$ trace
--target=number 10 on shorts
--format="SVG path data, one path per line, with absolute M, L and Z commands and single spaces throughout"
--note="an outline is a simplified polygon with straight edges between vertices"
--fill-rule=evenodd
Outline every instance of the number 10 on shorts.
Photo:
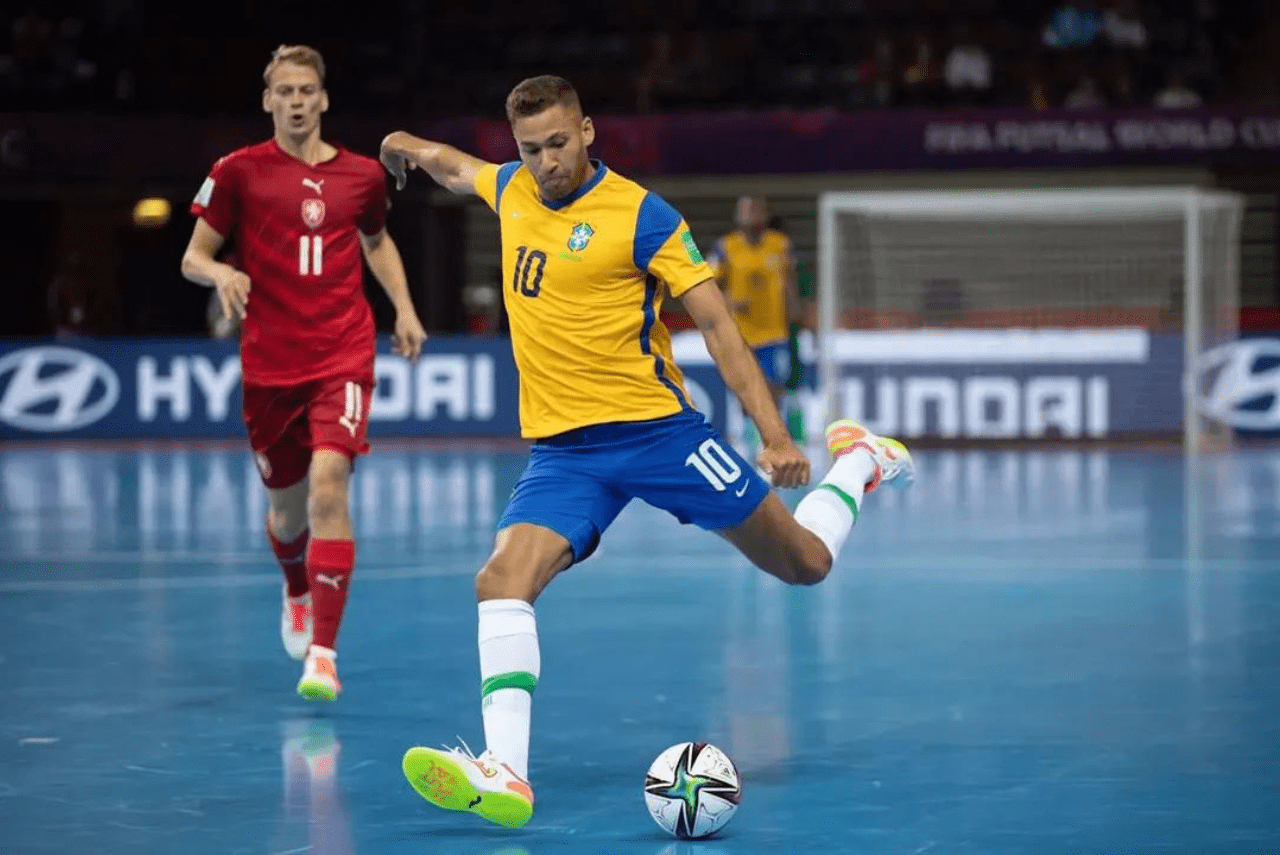
M 726 491 L 726 486 L 735 482 L 741 476 L 741 469 L 736 462 L 720 445 L 714 438 L 709 438 L 702 443 L 696 452 L 690 454 L 686 459 L 685 464 L 694 467 L 711 485 L 718 492 Z

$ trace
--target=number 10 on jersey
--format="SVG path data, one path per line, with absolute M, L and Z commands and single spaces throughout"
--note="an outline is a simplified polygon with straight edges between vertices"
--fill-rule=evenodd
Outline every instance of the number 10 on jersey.
M 300 275 L 305 276 L 309 275 L 318 276 L 322 274 L 323 266 L 323 244 L 321 235 L 301 235 L 299 239 L 298 259 Z
M 544 271 L 547 260 L 547 254 L 539 250 L 531 250 L 525 246 L 520 246 L 517 250 L 512 285 L 513 291 L 528 297 L 535 297 L 539 295 Z

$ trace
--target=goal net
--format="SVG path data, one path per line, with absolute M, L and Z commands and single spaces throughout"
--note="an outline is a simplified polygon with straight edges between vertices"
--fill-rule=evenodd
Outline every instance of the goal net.
M 1243 201 L 1237 194 L 1189 188 L 1112 188 L 1038 191 L 834 192 L 819 196 L 816 359 L 819 405 L 827 417 L 852 416 L 895 435 L 949 438 L 1106 438 L 1180 436 L 1196 450 L 1222 437 L 1222 430 L 1197 414 L 1205 379 L 1200 356 L 1238 334 L 1239 250 Z

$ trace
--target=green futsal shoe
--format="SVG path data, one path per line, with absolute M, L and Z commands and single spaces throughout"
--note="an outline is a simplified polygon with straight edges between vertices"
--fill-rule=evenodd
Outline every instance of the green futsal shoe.
M 448 810 L 471 812 L 493 823 L 510 828 L 522 827 L 529 822 L 533 811 L 534 799 L 530 785 L 489 751 L 476 758 L 464 744 L 462 748 L 437 749 L 422 747 L 411 747 L 404 756 L 402 765 L 405 776 L 418 794 L 435 806 Z

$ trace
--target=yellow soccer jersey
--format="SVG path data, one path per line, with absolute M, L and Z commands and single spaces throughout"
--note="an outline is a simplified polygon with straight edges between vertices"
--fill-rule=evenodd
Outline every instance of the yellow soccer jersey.
M 476 178 L 476 191 L 500 217 L 504 294 L 519 377 L 521 433 L 526 438 L 543 438 L 586 425 L 650 420 L 692 408 L 679 370 L 672 360 L 670 334 L 659 318 L 664 282 L 674 298 L 712 276 L 680 214 L 662 198 L 593 161 L 594 174 L 579 190 L 562 200 L 543 202 L 533 176 L 518 162 L 482 167 Z
M 789 333 L 786 305 L 787 277 L 790 269 L 791 247 L 789 239 L 781 232 L 771 229 L 765 231 L 759 243 L 752 243 L 742 231 L 731 232 L 718 243 L 709 258 L 717 279 L 723 286 L 735 319 L 747 344 L 754 348 L 786 341 Z

